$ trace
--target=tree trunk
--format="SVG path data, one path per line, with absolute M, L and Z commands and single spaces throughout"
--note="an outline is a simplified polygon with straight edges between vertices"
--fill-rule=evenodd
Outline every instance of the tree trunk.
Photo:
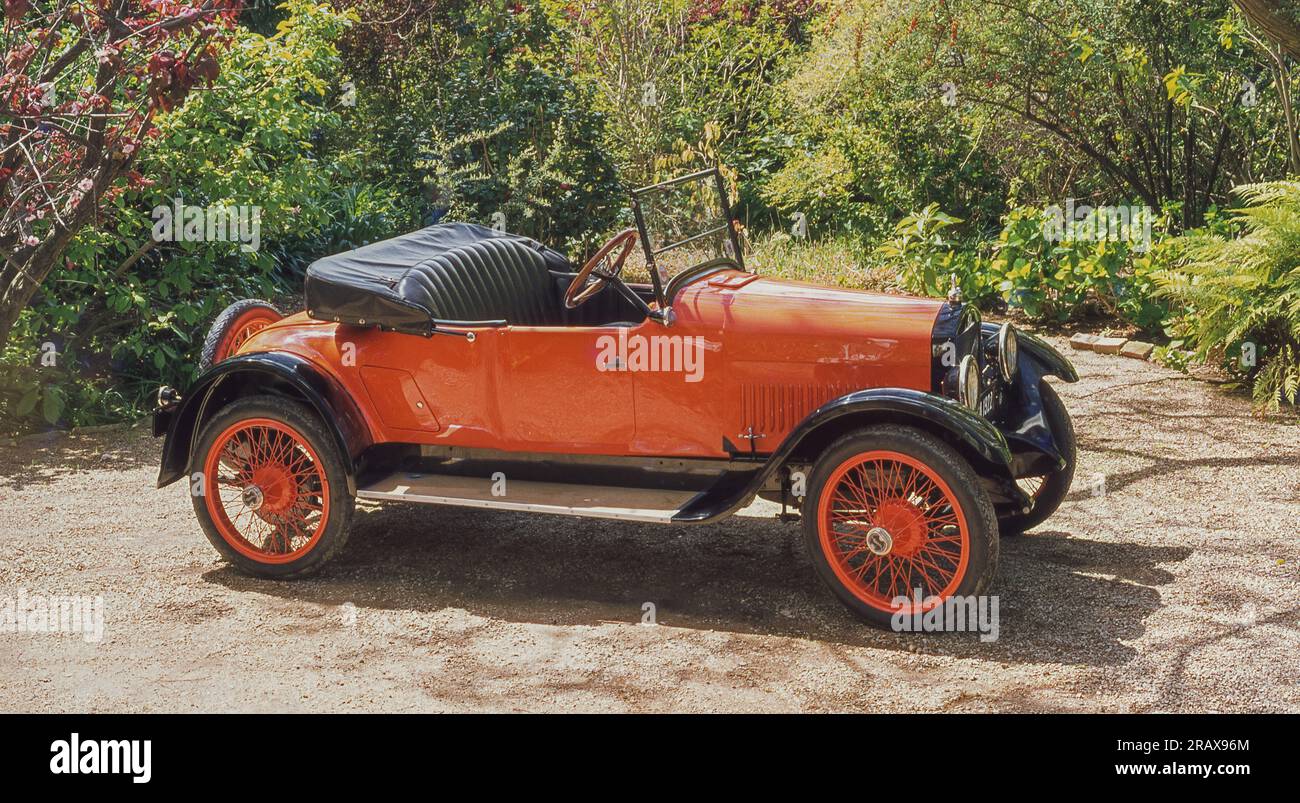
M 18 252 L 24 256 L 11 255 L 0 272 L 0 352 L 4 348 L 19 317 L 62 256 L 77 231 L 81 229 L 93 214 L 94 206 L 93 202 L 80 204 L 66 227 L 60 227 L 51 233 L 33 249 L 24 254 L 25 248 Z M 116 175 L 109 174 L 105 183 L 112 180 Z

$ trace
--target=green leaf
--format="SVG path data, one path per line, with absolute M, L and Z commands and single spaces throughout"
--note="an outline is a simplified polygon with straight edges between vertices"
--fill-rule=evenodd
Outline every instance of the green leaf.
M 49 387 L 43 400 L 42 411 L 44 419 L 51 425 L 57 424 L 63 412 L 65 405 L 64 399 L 62 394 L 56 387 Z
M 35 408 L 37 403 L 40 399 L 40 389 L 39 386 L 30 389 L 23 395 L 18 404 L 15 411 L 16 415 L 20 417 L 24 417 L 30 414 Z

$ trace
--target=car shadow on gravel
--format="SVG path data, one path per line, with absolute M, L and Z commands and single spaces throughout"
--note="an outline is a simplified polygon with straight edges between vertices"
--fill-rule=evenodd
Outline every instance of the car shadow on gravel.
M 296 582 L 273 582 L 246 577 L 226 567 L 207 572 L 204 579 L 230 589 L 329 606 L 352 604 L 364 609 L 433 612 L 452 608 L 507 621 L 565 626 L 640 623 L 650 602 L 658 624 L 676 628 L 806 638 L 828 643 L 1019 663 L 1120 665 L 1137 655 L 1126 643 L 1144 633 L 1144 620 L 1161 607 L 1159 588 L 1174 578 L 1162 565 L 1186 559 L 1191 549 L 1092 541 L 1053 531 L 1005 540 L 998 584 L 1000 631 L 997 642 L 981 642 L 975 633 L 904 635 L 872 629 L 854 618 L 824 590 L 805 557 L 799 526 L 742 516 L 718 526 L 676 528 L 453 508 L 397 506 L 357 512 L 348 546 L 321 576 Z
M 72 472 L 92 470 L 129 471 L 148 465 L 156 468 L 160 458 L 161 443 L 152 439 L 147 424 L 134 428 L 114 426 L 95 432 L 55 430 L 23 436 L 15 444 L 8 440 L 0 440 L 0 488 L 20 489 L 56 484 Z

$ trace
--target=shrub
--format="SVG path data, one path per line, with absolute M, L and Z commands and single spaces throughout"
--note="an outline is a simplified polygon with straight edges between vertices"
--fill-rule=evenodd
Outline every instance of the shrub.
M 1181 305 L 1170 329 L 1184 338 L 1199 360 L 1216 363 L 1253 386 L 1254 401 L 1261 409 L 1276 410 L 1283 401 L 1294 404 L 1300 391 L 1300 181 L 1281 181 L 1237 187 L 1235 192 L 1246 204 L 1232 213 L 1230 222 L 1236 233 L 1225 233 L 1222 227 L 1193 231 L 1171 244 L 1178 254 L 1175 266 L 1159 271 L 1155 277 L 1161 295 Z
M 1152 229 L 1153 242 L 1145 243 L 1126 239 L 1054 238 L 1047 211 L 1029 207 L 1013 208 L 1004 218 L 1005 226 L 993 246 L 988 272 L 1002 298 L 1010 305 L 1021 308 L 1030 319 L 1062 322 L 1093 313 L 1123 318 L 1146 330 L 1159 325 L 1166 310 L 1152 299 L 1152 271 L 1158 262 L 1155 239 L 1163 226 L 1159 221 Z M 1084 229 L 1098 229 L 1100 211 L 1080 221 Z
M 897 268 L 899 285 L 909 292 L 932 296 L 947 296 L 954 278 L 965 299 L 975 304 L 985 304 L 997 294 L 987 271 L 987 262 L 974 250 L 957 248 L 945 236 L 945 230 L 963 221 L 941 211 L 934 202 L 920 211 L 905 216 L 895 224 L 892 235 L 877 248 L 877 254 L 892 263 Z
M 329 148 L 346 152 L 359 147 L 363 156 L 357 179 L 390 188 L 413 201 L 419 220 L 427 222 L 442 215 L 503 226 L 560 248 L 590 242 L 614 223 L 621 201 L 615 166 L 605 143 L 605 117 L 594 108 L 591 88 L 575 81 L 567 65 L 557 58 L 559 33 L 539 1 L 440 2 L 410 14 L 393 15 L 391 5 L 377 0 L 339 0 L 358 11 L 363 22 L 343 43 L 343 70 L 356 85 L 355 104 L 346 127 L 327 137 Z
M 908 291 L 935 296 L 946 295 L 954 275 L 965 299 L 982 306 L 1003 305 L 1020 309 L 1030 320 L 1063 322 L 1096 313 L 1121 318 L 1147 330 L 1160 326 L 1167 307 L 1154 296 L 1154 275 L 1166 258 L 1158 236 L 1164 225 L 1163 217 L 1153 228 L 1152 250 L 1142 251 L 1134 241 L 1055 238 L 1044 210 L 1031 207 L 1015 207 L 1005 216 L 1003 229 L 995 240 L 966 245 L 945 236 L 948 229 L 962 222 L 931 204 L 921 211 L 906 216 L 895 225 L 892 236 L 879 247 L 878 253 L 894 262 L 899 271 L 899 284 Z
M 139 165 L 150 180 L 146 186 L 116 198 L 96 228 L 84 229 L 66 250 L 66 264 L 24 313 L 1 359 L 0 414 L 27 423 L 91 424 L 123 417 L 146 402 L 159 383 L 183 386 L 192 379 L 206 327 L 220 309 L 237 297 L 274 295 L 286 285 L 276 283 L 276 244 L 314 235 L 330 223 L 329 190 L 339 167 L 319 161 L 312 138 L 340 122 L 326 98 L 339 63 L 333 42 L 349 22 L 346 16 L 309 0 L 294 0 L 282 7 L 288 15 L 271 38 L 238 27 L 213 88 L 194 93 L 183 107 L 158 119 L 158 137 Z M 186 206 L 239 205 L 260 207 L 260 250 L 246 251 L 231 241 L 161 242 L 152 236 L 152 209 L 171 206 L 180 197 Z

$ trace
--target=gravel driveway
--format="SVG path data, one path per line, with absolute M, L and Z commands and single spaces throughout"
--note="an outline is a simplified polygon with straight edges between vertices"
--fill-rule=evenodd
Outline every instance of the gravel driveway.
M 104 597 L 104 632 L 98 641 L 73 633 L 0 632 L 0 711 L 49 711 L 1300 711 L 1300 431 L 1292 420 L 1252 418 L 1246 401 L 1157 366 L 1124 358 L 1075 353 L 1082 382 L 1057 386 L 1076 419 L 1081 460 L 1071 495 L 1057 515 L 1028 536 L 1002 540 L 999 640 L 984 644 L 975 634 L 897 635 L 863 627 L 823 591 L 804 555 L 797 526 L 777 523 L 765 502 L 718 526 L 677 528 L 422 506 L 360 507 L 346 550 L 324 576 L 291 584 L 248 579 L 224 566 L 198 530 L 183 485 L 154 490 L 160 444 L 141 427 L 98 434 L 53 434 L 0 445 L 0 596 L 82 595 Z M 657 625 L 641 624 L 646 602 L 654 603 Z

